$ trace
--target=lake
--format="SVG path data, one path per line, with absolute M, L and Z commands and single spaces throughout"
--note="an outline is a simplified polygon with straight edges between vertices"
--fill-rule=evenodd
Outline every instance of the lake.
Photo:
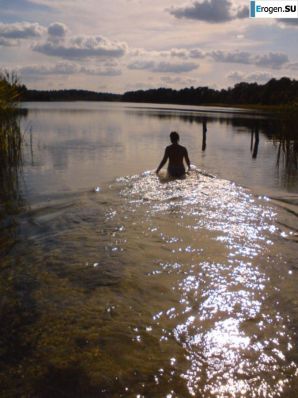
M 298 232 L 298 146 L 296 126 L 269 115 L 235 108 L 203 107 L 171 105 L 95 102 L 45 103 L 23 103 L 24 112 L 20 118 L 21 130 L 24 134 L 23 154 L 14 181 L 2 181 L 3 193 L 0 204 L 1 296 L 0 380 L 4 397 L 82 397 L 251 398 L 298 397 L 298 358 L 297 343 L 298 321 L 298 273 L 297 254 Z M 167 180 L 164 170 L 159 179 L 154 173 L 169 142 L 169 133 L 174 130 L 180 132 L 181 144 L 187 147 L 192 167 L 185 179 Z

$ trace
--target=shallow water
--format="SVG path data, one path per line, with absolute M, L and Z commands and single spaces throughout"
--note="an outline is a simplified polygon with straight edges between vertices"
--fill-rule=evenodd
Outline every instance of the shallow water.
M 18 211 L 8 211 L 1 221 L 2 238 L 1 283 L 1 385 L 5 397 L 238 397 L 297 397 L 297 329 L 298 323 L 297 274 L 297 171 L 292 138 L 284 146 L 275 136 L 274 123 L 262 116 L 235 113 L 225 114 L 175 107 L 171 109 L 125 104 L 78 104 L 29 104 L 29 113 L 22 123 L 28 134 L 19 189 Z M 195 165 L 185 179 L 170 181 L 162 175 L 159 180 L 152 170 L 158 164 L 170 130 L 177 127 Z M 208 129 L 204 150 L 201 131 L 203 117 L 207 117 Z M 256 147 L 255 124 L 260 129 Z

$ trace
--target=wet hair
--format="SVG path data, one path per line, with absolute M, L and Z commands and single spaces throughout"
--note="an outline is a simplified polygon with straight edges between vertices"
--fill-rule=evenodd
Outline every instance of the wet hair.
M 170 133 L 170 139 L 172 143 L 176 143 L 178 142 L 180 138 L 178 133 L 174 131 Z

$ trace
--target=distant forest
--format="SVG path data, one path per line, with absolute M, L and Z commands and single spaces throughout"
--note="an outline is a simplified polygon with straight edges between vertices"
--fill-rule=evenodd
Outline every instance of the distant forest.
M 26 88 L 23 84 L 20 88 L 21 97 L 21 101 L 122 101 L 122 95 L 116 94 L 95 92 L 86 90 L 79 90 L 73 89 L 65 90 L 31 90 Z
M 85 90 L 53 90 L 43 91 L 27 89 L 25 85 L 21 86 L 21 97 L 23 101 L 115 101 L 136 102 L 159 103 L 185 104 L 189 105 L 220 104 L 276 105 L 284 105 L 298 103 L 298 81 L 285 77 L 279 79 L 272 79 L 265 84 L 249 83 L 243 82 L 235 84 L 232 88 L 218 90 L 205 87 L 193 87 L 176 90 L 169 88 L 163 88 L 133 91 L 126 92 L 123 94 L 99 93 Z

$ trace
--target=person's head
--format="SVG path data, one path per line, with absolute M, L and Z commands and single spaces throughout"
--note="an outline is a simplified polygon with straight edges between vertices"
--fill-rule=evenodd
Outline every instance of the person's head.
M 180 138 L 178 133 L 174 131 L 170 133 L 170 139 L 172 143 L 176 143 L 178 142 Z

